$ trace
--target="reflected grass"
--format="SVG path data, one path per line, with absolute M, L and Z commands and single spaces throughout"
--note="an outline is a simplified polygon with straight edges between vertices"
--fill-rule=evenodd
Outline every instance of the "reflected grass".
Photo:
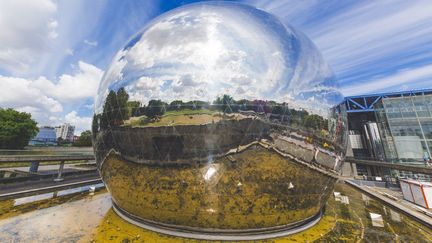
M 178 166 L 154 166 L 142 165 L 123 160 L 119 155 L 111 154 L 105 161 L 102 168 L 102 175 L 117 205 L 128 212 L 145 219 L 176 225 L 209 228 L 232 229 L 251 229 L 278 226 L 302 221 L 317 214 L 327 199 L 334 183 L 334 179 L 326 176 L 282 157 L 278 154 L 259 147 L 230 156 L 218 159 L 212 163 Z
M 163 116 L 156 118 L 151 119 L 144 115 L 137 117 L 132 117 L 128 120 L 124 121 L 124 126 L 136 127 L 159 126 L 189 125 L 198 125 L 212 123 L 216 123 L 222 120 L 227 119 L 241 119 L 245 117 L 239 114 L 224 114 L 220 112 L 215 110 L 201 109 L 194 110 L 188 109 L 183 109 L 176 111 L 167 111 Z

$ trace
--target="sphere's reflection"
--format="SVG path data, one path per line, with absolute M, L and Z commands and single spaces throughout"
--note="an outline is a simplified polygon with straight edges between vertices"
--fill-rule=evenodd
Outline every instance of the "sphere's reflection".
M 344 100 L 338 90 L 332 73 L 313 44 L 301 33 L 289 26 L 285 26 L 272 15 L 248 6 L 230 3 L 205 3 L 185 6 L 162 15 L 151 22 L 118 52 L 103 79 L 97 95 L 92 129 L 97 162 L 103 179 L 109 189 L 117 209 L 138 221 L 186 229 L 219 232 L 257 231 L 297 226 L 319 214 L 333 187 L 335 180 L 331 175 L 339 170 L 344 154 L 345 132 L 345 115 L 339 104 Z

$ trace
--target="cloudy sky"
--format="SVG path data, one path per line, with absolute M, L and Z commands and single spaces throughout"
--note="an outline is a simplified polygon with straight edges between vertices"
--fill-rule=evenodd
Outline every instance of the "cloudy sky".
M 129 38 L 147 23 L 162 13 L 189 2 L 187 1 L 114 1 L 98 0 L 92 1 L 78 0 L 74 1 L 58 0 L 0 0 L 0 107 L 11 107 L 23 111 L 31 112 L 40 125 L 54 125 L 64 122 L 76 124 L 78 132 L 90 128 L 93 103 L 99 81 L 116 53 L 126 42 Z M 356 0 L 332 1 L 307 0 L 303 1 L 252 1 L 242 1 L 274 14 L 284 22 L 292 25 L 304 33 L 315 43 L 334 72 L 339 82 L 344 95 L 362 94 L 372 92 L 395 91 L 428 88 L 432 87 L 432 10 L 432 0 L 400 0 L 360 1 Z

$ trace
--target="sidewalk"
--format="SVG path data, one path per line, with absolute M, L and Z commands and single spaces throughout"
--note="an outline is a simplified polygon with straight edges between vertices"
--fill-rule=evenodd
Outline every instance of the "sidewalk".
M 426 225 L 432 228 L 432 209 L 427 209 L 412 203 L 403 199 L 402 192 L 381 187 L 373 187 L 365 185 L 358 185 L 353 181 L 349 179 L 343 180 L 348 184 L 373 197 L 399 210 Z
M 392 190 L 388 188 L 372 187 L 369 188 L 385 196 L 389 195 L 393 197 L 397 198 L 397 202 L 402 204 L 403 205 L 411 208 L 414 210 L 428 212 L 431 217 L 432 217 L 432 209 L 427 209 L 425 208 L 408 201 L 403 198 L 402 191 L 398 190 Z

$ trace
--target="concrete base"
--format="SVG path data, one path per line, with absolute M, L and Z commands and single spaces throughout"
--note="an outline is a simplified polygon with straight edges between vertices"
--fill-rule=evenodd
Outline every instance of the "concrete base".
M 345 161 L 342 166 L 341 171 L 341 175 L 347 177 L 353 177 L 358 175 L 357 170 L 356 164 L 351 162 Z
M 130 214 L 119 207 L 113 202 L 113 210 L 122 218 L 128 222 L 148 230 L 163 234 L 179 237 L 196 239 L 201 240 L 211 240 L 234 241 L 250 241 L 281 237 L 293 234 L 298 233 L 311 227 L 318 223 L 323 214 L 323 209 L 316 215 L 311 217 L 300 223 L 259 229 L 230 230 L 228 229 L 215 229 L 201 228 L 182 226 L 168 224 L 142 219 Z

